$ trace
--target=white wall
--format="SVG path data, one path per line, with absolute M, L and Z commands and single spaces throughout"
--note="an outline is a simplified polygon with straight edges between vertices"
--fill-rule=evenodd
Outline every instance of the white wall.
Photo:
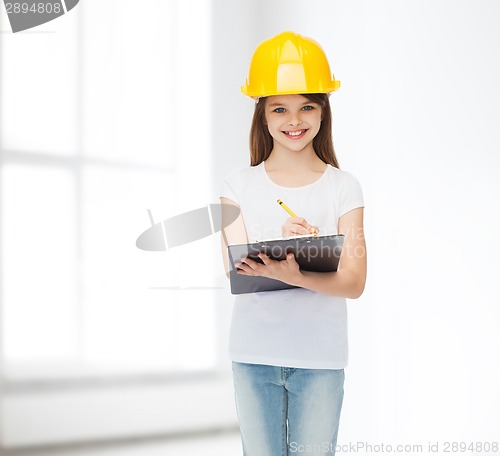
M 254 104 L 252 100 L 241 95 L 240 86 L 244 84 L 253 49 L 260 38 L 258 34 L 260 15 L 255 2 L 250 2 L 223 0 L 213 0 L 212 25 L 213 34 L 212 39 L 213 47 L 212 51 L 213 59 L 212 73 L 213 89 L 213 115 L 212 122 L 213 128 L 212 141 L 214 156 L 212 164 L 212 171 L 215 183 L 214 198 L 218 201 L 220 183 L 224 175 L 233 168 L 237 166 L 244 166 L 249 164 L 248 143 L 249 124 L 251 120 Z

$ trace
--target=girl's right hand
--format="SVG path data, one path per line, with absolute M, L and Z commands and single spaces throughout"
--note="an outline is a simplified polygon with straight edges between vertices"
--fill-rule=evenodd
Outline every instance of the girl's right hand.
M 315 233 L 318 234 L 320 229 L 316 226 L 310 225 L 304 218 L 300 217 L 289 217 L 286 221 L 282 226 L 282 237 L 286 238 L 287 237 L 302 235 L 310 235 Z

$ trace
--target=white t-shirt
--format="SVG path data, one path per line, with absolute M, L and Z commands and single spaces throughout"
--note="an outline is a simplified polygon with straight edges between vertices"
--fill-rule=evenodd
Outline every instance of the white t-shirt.
M 348 363 L 347 317 L 346 298 L 333 296 L 301 288 L 235 295 L 229 341 L 229 355 L 232 361 L 301 368 L 332 369 L 343 369 Z M 236 169 L 226 175 L 219 194 L 237 203 L 240 207 L 250 242 L 282 237 L 281 228 L 289 215 L 277 202 L 279 198 L 297 215 L 303 217 L 311 224 L 319 227 L 319 235 L 337 234 L 339 217 L 356 207 L 364 207 L 362 189 L 357 179 L 350 173 L 328 165 L 323 175 L 313 183 L 300 187 L 283 187 L 276 184 L 269 178 L 263 162 L 256 166 Z

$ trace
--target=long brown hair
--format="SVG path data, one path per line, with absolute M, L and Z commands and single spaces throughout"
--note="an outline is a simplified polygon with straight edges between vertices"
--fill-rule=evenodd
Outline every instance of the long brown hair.
M 322 161 L 335 167 L 340 169 L 335 153 L 333 144 L 331 124 L 331 110 L 328 95 L 323 93 L 316 94 L 301 94 L 310 101 L 319 104 L 322 110 L 322 120 L 319 132 L 313 140 L 313 147 L 316 154 Z M 250 133 L 250 148 L 251 166 L 256 166 L 268 158 L 273 148 L 273 139 L 268 130 L 266 125 L 265 108 L 267 97 L 263 97 L 256 103 Z

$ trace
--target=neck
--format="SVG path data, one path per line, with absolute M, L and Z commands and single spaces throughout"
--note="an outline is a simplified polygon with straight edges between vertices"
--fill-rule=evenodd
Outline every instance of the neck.
M 316 154 L 311 144 L 310 146 L 300 151 L 291 151 L 291 150 L 275 146 L 266 161 L 266 167 L 269 171 L 276 170 L 294 172 L 300 173 L 306 170 L 319 169 L 323 171 L 325 164 Z

